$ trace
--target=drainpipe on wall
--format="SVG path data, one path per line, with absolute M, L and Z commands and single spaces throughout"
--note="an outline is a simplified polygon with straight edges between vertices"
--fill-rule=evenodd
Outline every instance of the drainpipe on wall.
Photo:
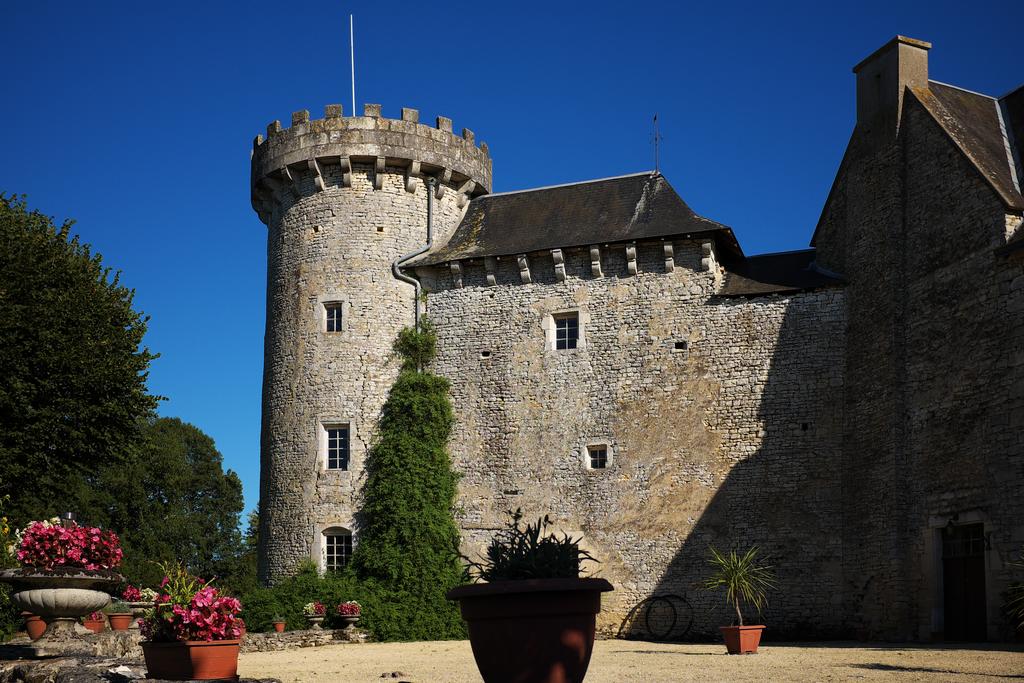
M 428 251 L 432 246 L 432 221 L 435 178 L 429 177 L 427 181 L 427 240 L 425 245 L 419 249 L 399 257 L 393 262 L 392 267 L 393 274 L 396 279 L 413 285 L 415 289 L 414 312 L 415 329 L 419 330 L 421 284 L 418 280 L 401 272 L 400 266 L 405 262 Z

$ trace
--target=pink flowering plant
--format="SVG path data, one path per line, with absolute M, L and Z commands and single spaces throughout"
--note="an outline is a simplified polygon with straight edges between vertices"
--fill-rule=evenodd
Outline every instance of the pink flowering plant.
M 156 591 L 147 587 L 141 588 L 129 585 L 122 591 L 122 599 L 127 602 L 139 603 L 140 602 L 146 602 L 151 603 L 155 601 L 158 595 Z
M 95 527 L 81 526 L 62 526 L 57 519 L 34 521 L 15 534 L 14 555 L 24 567 L 35 568 L 50 571 L 62 568 L 76 568 L 88 570 L 112 570 L 120 565 L 123 555 L 117 533 Z
M 304 616 L 315 617 L 321 617 L 325 615 L 326 611 L 326 606 L 321 601 L 317 600 L 306 604 L 303 609 Z
M 345 601 L 336 606 L 336 613 L 341 616 L 360 616 L 361 612 L 361 605 L 355 601 Z
M 157 596 L 154 605 L 139 622 L 142 635 L 147 639 L 154 642 L 231 640 L 241 638 L 242 621 L 238 616 L 242 605 L 236 598 L 219 595 L 217 589 L 191 574 L 180 565 L 161 565 L 165 575 L 160 587 L 163 592 Z

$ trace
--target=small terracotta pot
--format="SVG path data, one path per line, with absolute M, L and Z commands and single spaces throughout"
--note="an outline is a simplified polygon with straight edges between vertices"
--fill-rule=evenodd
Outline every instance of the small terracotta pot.
M 26 631 L 31 640 L 38 640 L 43 634 L 47 626 L 46 622 L 40 616 L 29 613 L 24 613 Z
M 133 617 L 132 613 L 129 612 L 125 613 L 112 613 L 108 614 L 108 619 L 112 630 L 119 631 L 126 631 L 130 629 Z
M 99 620 L 95 620 L 85 619 L 83 624 L 86 628 L 95 633 L 99 633 L 105 630 L 105 621 L 101 619 Z
M 582 683 L 592 654 L 595 635 L 596 616 L 600 610 L 601 592 L 614 590 L 606 580 L 597 578 L 541 579 L 496 582 L 461 586 L 448 591 L 447 598 L 460 601 L 461 613 L 467 624 L 474 657 L 483 679 L 487 683 Z
M 165 643 L 141 642 L 146 665 L 148 678 L 168 680 L 237 680 L 237 664 L 240 640 L 223 640 L 219 641 L 184 641 Z
M 746 625 L 738 626 L 719 627 L 723 634 L 727 650 L 730 655 L 739 654 L 756 654 L 765 625 Z
M 282 621 L 276 621 L 272 623 L 275 631 L 279 633 L 284 631 L 286 622 Z

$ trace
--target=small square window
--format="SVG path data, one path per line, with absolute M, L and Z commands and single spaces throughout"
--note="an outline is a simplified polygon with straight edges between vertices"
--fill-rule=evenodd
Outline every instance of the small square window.
M 555 348 L 559 350 L 573 349 L 577 348 L 579 336 L 579 318 L 577 313 L 561 314 L 554 317 L 555 327 Z
M 338 426 L 326 426 L 326 469 L 348 471 L 350 450 L 349 445 L 349 428 L 346 424 Z
M 337 303 L 325 304 L 326 332 L 342 332 L 342 304 Z
M 588 456 L 588 464 L 591 469 L 603 469 L 607 467 L 608 463 L 608 448 L 604 445 L 587 446 Z

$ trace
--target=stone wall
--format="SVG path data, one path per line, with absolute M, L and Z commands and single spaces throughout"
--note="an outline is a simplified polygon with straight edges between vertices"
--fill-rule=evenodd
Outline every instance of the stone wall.
M 551 255 L 530 255 L 531 284 L 521 284 L 515 258 L 499 260 L 496 286 L 488 287 L 482 263 L 463 263 L 463 287 L 456 288 L 447 268 L 420 269 L 439 339 L 436 371 L 451 379 L 457 426 L 450 446 L 456 468 L 462 475 L 459 515 L 467 551 L 478 551 L 515 508 L 534 518 L 549 512 L 559 528 L 583 537 L 583 544 L 601 563 L 595 570 L 616 584 L 601 616 L 603 631 L 642 634 L 626 615 L 653 593 L 684 596 L 692 606 L 692 613 L 680 601 L 678 631 L 692 614 L 692 634 L 708 634 L 731 618 L 722 596 L 694 590 L 706 573 L 708 543 L 725 549 L 755 544 L 777 559 L 781 584 L 767 616 L 775 633 L 837 630 L 842 621 L 835 598 L 839 589 L 841 549 L 834 525 L 841 514 L 839 484 L 833 473 L 838 462 L 845 320 L 842 290 L 736 300 L 715 297 L 721 268 L 702 269 L 700 243 L 678 239 L 674 244 L 675 269 L 666 273 L 661 243 L 637 245 L 638 274 L 628 275 L 623 245 L 602 249 L 602 277 L 593 278 L 588 250 L 565 249 L 565 280 L 557 281 Z M 546 348 L 546 316 L 572 310 L 580 312 L 582 348 L 559 351 Z M 607 443 L 612 457 L 606 470 L 587 469 L 586 446 Z
M 987 535 L 986 576 L 989 638 L 1002 637 L 1001 594 L 1007 584 L 1006 560 L 1024 544 L 1021 503 L 1024 492 L 1024 447 L 1020 438 L 1022 418 L 1022 312 L 1015 300 L 1014 282 L 1022 283 L 1020 263 L 995 254 L 1020 218 L 1007 215 L 1001 201 L 981 175 L 914 98 L 907 97 L 900 134 L 885 145 L 865 145 L 855 132 L 815 240 L 822 262 L 847 274 L 849 319 L 843 464 L 844 606 L 859 636 L 925 640 L 942 633 L 941 532 L 946 525 L 983 521 Z

